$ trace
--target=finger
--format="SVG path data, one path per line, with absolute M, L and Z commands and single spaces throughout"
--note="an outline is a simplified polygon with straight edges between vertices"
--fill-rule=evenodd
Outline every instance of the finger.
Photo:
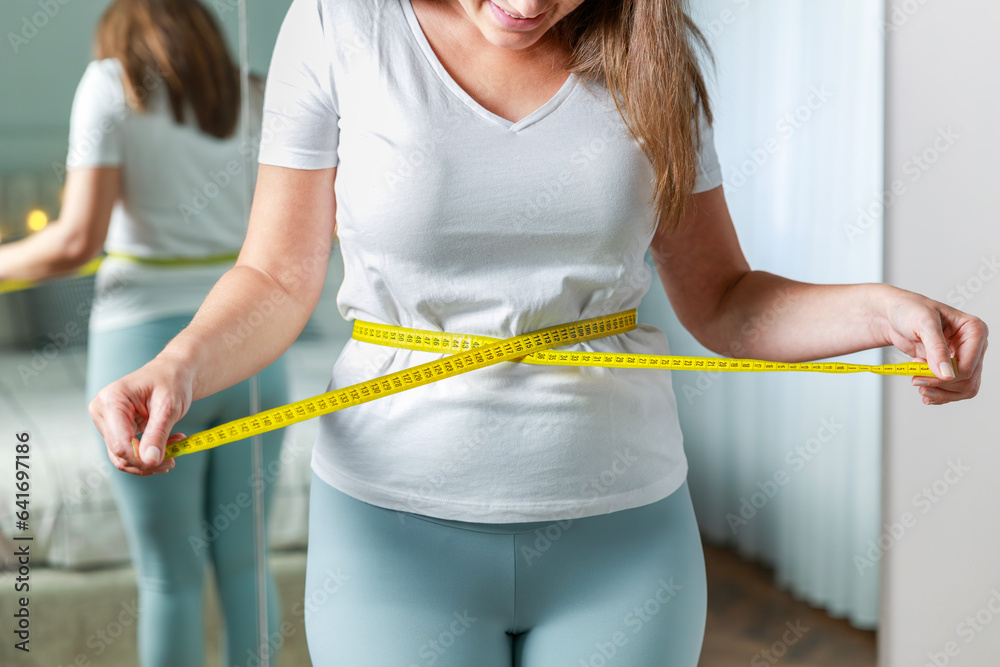
M 914 387 L 932 389 L 945 389 L 955 392 L 969 392 L 976 384 L 976 377 L 960 380 L 944 380 L 937 378 L 921 377 L 917 376 L 911 383 Z
M 148 467 L 158 466 L 163 462 L 165 446 L 168 439 L 170 426 L 176 421 L 174 414 L 174 407 L 169 398 L 159 397 L 154 394 L 150 401 L 149 419 L 139 441 L 139 452 L 142 464 Z
M 124 458 L 115 455 L 109 451 L 109 457 L 116 469 L 125 472 L 139 476 L 145 476 L 167 472 L 174 467 L 174 462 L 171 460 L 164 464 L 155 468 L 137 467 Z
M 941 379 L 936 376 L 916 375 L 918 376 L 911 376 L 911 384 L 915 386 L 937 386 L 941 383 L 947 381 Z M 920 363 L 927 364 L 926 359 L 918 356 L 912 358 L 912 363 Z
M 948 395 L 969 398 L 975 396 L 978 391 L 978 383 L 976 379 L 972 378 L 968 380 L 955 381 L 935 380 L 936 379 L 922 378 L 939 384 L 917 385 L 918 390 L 922 396 L 946 396 L 942 392 L 948 392 Z
M 967 384 L 972 381 L 975 377 L 965 377 L 960 371 L 957 379 L 952 380 L 942 379 L 937 377 L 919 376 L 911 376 L 911 384 L 915 386 L 924 386 L 934 388 L 944 386 L 954 390 L 963 390 Z M 926 359 L 919 357 L 915 357 L 911 360 L 916 363 L 926 363 Z M 958 357 L 952 358 L 952 360 L 957 366 Z M 960 365 L 957 370 L 961 371 Z
M 130 401 L 121 397 L 114 401 L 108 398 L 108 394 L 102 391 L 91 402 L 88 409 L 96 426 L 104 439 L 110 457 L 113 461 L 117 458 L 122 458 L 129 464 L 138 463 L 138 456 L 131 462 L 128 457 L 133 454 L 130 442 L 135 433 L 133 419 L 134 409 Z
M 941 405 L 962 400 L 969 398 L 973 395 L 971 391 L 954 391 L 943 388 L 926 388 L 922 387 L 918 390 L 922 397 L 922 403 L 930 405 Z
M 955 337 L 957 341 L 956 358 L 958 362 L 958 378 L 967 378 L 973 375 L 981 365 L 987 344 L 987 331 L 984 323 L 980 320 L 972 320 L 962 324 Z
M 939 319 L 935 318 L 927 321 L 921 329 L 919 336 L 924 349 L 924 355 L 931 370 L 938 378 L 947 380 L 956 378 L 955 370 L 952 364 L 949 347 L 940 323 Z

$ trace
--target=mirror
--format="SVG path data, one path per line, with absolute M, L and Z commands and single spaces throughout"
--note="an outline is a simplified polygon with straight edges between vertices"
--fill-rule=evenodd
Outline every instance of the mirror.
M 20 479 L 12 459 L 0 483 L 2 610 L 11 619 L 21 607 L 13 580 L 24 575 L 31 616 L 25 623 L 24 652 L 7 641 L 0 649 L 0 664 L 49 665 L 131 665 L 160 656 L 180 660 L 189 641 L 156 631 L 156 622 L 202 635 L 207 664 L 277 664 L 308 664 L 302 622 L 309 459 L 317 425 L 310 421 L 275 433 L 261 446 L 250 440 L 231 444 L 227 458 L 213 456 L 222 448 L 178 457 L 176 469 L 163 476 L 137 477 L 115 470 L 87 411 L 90 393 L 145 362 L 184 322 L 181 303 L 208 288 L 227 266 L 151 266 L 94 276 L 99 260 L 32 286 L 6 284 L 0 300 L 0 421 L 28 456 Z M 65 228 L 67 164 L 72 152 L 104 151 L 119 132 L 95 123 L 101 107 L 82 100 L 72 123 L 90 134 L 69 144 L 74 101 L 94 60 L 98 23 L 113 2 L 15 2 L 0 7 L 0 25 L 7 27 L 0 62 L 0 90 L 8 91 L 0 115 L 0 240 L 7 248 L 47 229 Z M 229 150 L 204 148 L 213 142 L 203 130 L 199 139 L 188 114 L 189 135 L 171 127 L 164 107 L 147 110 L 147 137 L 131 125 L 125 132 L 120 186 L 107 246 L 124 247 L 129 214 L 157 209 L 185 230 L 169 246 L 152 247 L 146 256 L 217 256 L 221 246 L 245 230 L 260 131 L 259 91 L 287 2 L 220 0 L 201 5 L 217 26 L 242 91 L 251 90 L 246 77 L 257 76 L 257 93 L 240 99 L 236 128 L 227 135 Z M 229 408 L 191 406 L 206 428 L 225 415 L 231 418 L 321 393 L 328 383 L 329 369 L 349 331 L 332 302 L 340 280 L 339 253 L 334 250 L 328 276 L 330 286 L 301 336 L 277 363 L 250 382 L 229 390 Z M 150 173 L 172 161 L 173 173 L 187 173 L 189 189 L 170 192 L 149 181 Z M 215 161 L 168 153 L 163 137 L 215 156 Z M 139 81 L 134 97 L 157 101 L 162 78 Z M 129 555 L 145 558 L 142 576 Z M 17 561 L 25 546 L 30 550 L 30 563 Z M 266 531 L 266 553 L 259 537 Z M 112 75 L 101 82 L 114 87 Z

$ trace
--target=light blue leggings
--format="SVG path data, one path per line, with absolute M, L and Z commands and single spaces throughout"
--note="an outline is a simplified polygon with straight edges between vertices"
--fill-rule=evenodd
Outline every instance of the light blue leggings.
M 306 636 L 315 667 L 596 667 L 696 667 L 706 620 L 706 582 L 703 552 L 687 484 L 663 500 L 638 508 L 566 521 L 498 524 L 462 522 L 397 511 L 359 501 L 312 475 L 305 605 Z
M 139 613 L 137 627 L 140 660 L 143 667 L 194 667 L 204 663 L 203 599 L 206 565 L 212 564 L 225 622 L 220 664 L 229 667 L 259 664 L 259 653 L 252 495 L 253 487 L 251 449 L 249 440 L 179 457 L 173 470 L 165 474 L 142 477 L 116 470 L 105 455 L 103 462 L 109 467 L 111 485 L 127 535 L 133 564 L 137 573 Z M 150 361 L 193 317 L 185 315 L 116 330 L 89 334 L 87 394 L 88 402 L 101 388 Z M 194 403 L 173 431 L 189 434 L 250 414 L 249 380 Z M 260 409 L 286 404 L 286 380 L 282 358 L 259 374 Z M 264 507 L 268 508 L 277 479 L 282 431 L 262 435 Z M 273 579 L 268 571 L 267 586 L 269 634 L 280 625 L 280 607 Z M 278 664 L 273 650 L 270 666 Z

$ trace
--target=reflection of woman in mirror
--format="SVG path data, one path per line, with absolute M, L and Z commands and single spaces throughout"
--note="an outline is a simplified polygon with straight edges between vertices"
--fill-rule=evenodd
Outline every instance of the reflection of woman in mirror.
M 135 473 L 170 469 L 162 448 L 190 404 L 261 370 L 292 343 L 318 302 L 336 225 L 346 273 L 337 303 L 344 318 L 501 338 L 636 307 L 653 280 L 643 258 L 650 247 L 661 279 L 682 323 L 709 349 L 726 356 L 791 361 L 819 359 L 890 344 L 929 362 L 935 374 L 920 391 L 935 405 L 972 397 L 978 389 L 987 330 L 981 320 L 917 294 L 883 284 L 813 285 L 748 268 L 729 217 L 712 141 L 711 116 L 691 28 L 680 0 L 293 0 L 276 45 L 267 84 L 260 170 L 247 240 L 235 267 L 223 276 L 191 323 L 153 362 L 99 392 L 90 409 L 114 459 Z M 323 416 L 313 459 L 306 594 L 307 636 L 314 664 L 376 667 L 391 665 L 503 666 L 606 665 L 695 667 L 707 615 L 704 561 L 688 488 L 677 409 L 669 372 L 503 363 Z M 333 367 L 333 389 L 441 357 L 349 340 Z M 667 340 L 655 327 L 644 327 L 568 349 L 668 354 Z M 274 290 L 288 296 L 236 352 L 221 338 Z M 136 456 L 129 445 L 135 415 L 149 410 L 151 420 Z M 745 327 L 780 302 L 783 315 L 764 331 Z M 949 353 L 957 359 L 957 377 L 950 375 Z
M 241 79 L 214 18 L 197 0 L 115 0 L 102 17 L 96 34 L 97 60 L 89 64 L 74 97 L 64 200 L 58 221 L 24 240 L 0 247 L 0 277 L 38 279 L 64 273 L 84 264 L 103 248 L 110 253 L 99 268 L 89 330 L 87 385 L 88 401 L 100 388 L 154 360 L 170 339 L 187 325 L 217 279 L 230 268 L 245 238 L 245 170 L 250 165 L 241 112 Z M 253 515 L 251 504 L 251 447 L 230 447 L 183 457 L 170 475 L 138 476 L 112 470 L 111 483 L 125 528 L 138 581 L 140 613 L 137 627 L 142 666 L 201 665 L 204 651 L 202 606 L 207 563 L 212 564 L 225 622 L 224 665 L 233 665 L 258 652 Z M 249 413 L 249 380 L 190 404 L 176 428 L 192 433 Z M 284 369 L 280 362 L 260 367 L 261 406 L 277 406 L 286 401 Z M 150 434 L 157 428 L 145 415 L 168 409 L 174 396 L 158 393 L 128 416 L 130 428 Z M 263 467 L 278 459 L 281 435 L 276 433 L 263 436 Z M 248 91 L 252 124 L 259 126 L 263 86 L 256 80 Z M 277 627 L 280 606 L 269 578 L 270 627 Z M 273 484 L 264 486 L 265 507 L 271 501 Z M 114 459 L 120 471 L 126 469 L 124 460 Z

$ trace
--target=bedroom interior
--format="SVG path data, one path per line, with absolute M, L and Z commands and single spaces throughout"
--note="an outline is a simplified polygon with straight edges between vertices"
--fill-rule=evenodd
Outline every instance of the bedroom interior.
M 709 616 L 701 667 L 750 665 L 903 667 L 934 651 L 978 594 L 938 591 L 948 611 L 923 624 L 930 634 L 919 652 L 912 650 L 916 582 L 934 574 L 958 555 L 941 547 L 924 561 L 910 551 L 935 540 L 932 535 L 873 552 L 889 521 L 909 506 L 909 492 L 933 480 L 936 468 L 900 462 L 921 418 L 903 408 L 902 391 L 873 376 L 675 373 L 673 377 L 691 469 L 689 480 L 709 563 Z M 905 105 L 921 90 L 904 63 L 934 31 L 926 23 L 946 17 L 940 7 L 905 17 L 909 33 L 891 29 L 895 4 L 858 0 L 841 3 L 766 3 L 749 0 L 694 0 L 692 14 L 708 37 L 718 65 L 712 91 L 716 112 L 716 144 L 726 177 L 726 191 L 744 250 L 753 266 L 810 282 L 901 281 L 923 275 L 889 228 L 905 211 L 917 218 L 913 200 L 894 208 L 871 199 L 902 177 L 907 151 L 923 147 L 925 125 L 949 123 L 946 110 L 906 126 Z M 32 435 L 32 652 L 21 654 L 6 639 L 0 646 L 0 665 L 135 665 L 136 592 L 124 532 L 100 461 L 107 456 L 85 407 L 86 324 L 93 302 L 93 276 L 57 281 L 0 296 L 0 422 L 9 431 L 25 429 Z M 29 235 L 58 217 L 72 95 L 91 55 L 90 34 L 107 2 L 52 4 L 49 15 L 36 0 L 0 6 L 0 25 L 13 29 L 1 47 L 0 89 L 23 91 L 0 104 L 0 243 Z M 268 631 L 284 665 L 309 665 L 303 626 L 303 601 L 310 456 L 318 424 L 309 421 L 286 428 L 280 468 L 260 473 L 278 486 L 267 537 L 286 622 Z M 344 267 L 334 246 L 322 301 L 300 337 L 287 353 L 291 401 L 324 392 L 333 362 L 352 330 L 335 306 Z M 288 0 L 207 1 L 247 70 L 263 76 Z M 17 574 L 12 475 L 0 479 L 0 618 L 11 618 L 17 601 L 11 590 Z M 673 354 L 711 356 L 679 324 L 656 280 L 639 311 L 639 320 L 665 330 Z M 1000 634 L 994 626 L 952 666 L 980 667 L 979 657 L 1000 649 Z M 206 665 L 218 664 L 216 593 L 206 594 Z M 240 508 L 219 507 L 191 546 L 202 549 Z M 987 432 L 983 396 L 966 422 L 962 443 Z M 910 361 L 896 350 L 854 354 L 844 360 L 867 364 Z M 944 300 L 947 280 L 911 288 Z M 967 586 L 981 588 L 988 566 L 977 560 Z M 965 256 L 947 274 L 960 280 L 976 262 Z M 947 508 L 920 526 L 947 531 Z M 996 305 L 995 285 L 986 287 L 975 308 Z M 789 471 L 790 483 L 768 493 L 775 471 Z M 803 446 L 816 448 L 794 465 L 787 453 Z M 971 457 L 988 472 L 1000 468 L 984 456 Z M 946 434 L 950 421 L 943 417 L 928 428 Z M 974 482 L 955 492 L 973 503 Z M 976 16 L 971 0 L 961 0 L 965 17 Z M 762 68 L 778 73 L 766 79 L 753 74 Z

